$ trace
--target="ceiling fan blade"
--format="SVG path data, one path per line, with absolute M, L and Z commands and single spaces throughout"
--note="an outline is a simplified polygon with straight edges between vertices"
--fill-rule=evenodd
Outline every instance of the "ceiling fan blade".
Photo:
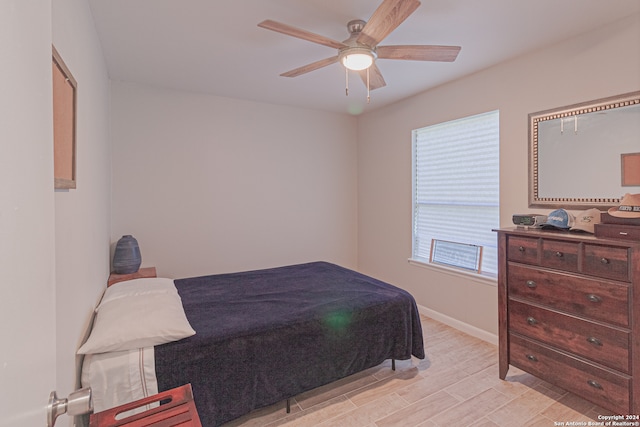
M 379 69 L 375 63 L 369 67 L 369 86 L 370 90 L 374 90 L 386 86 L 386 83 Z M 367 69 L 358 72 L 365 86 L 367 85 Z
M 321 68 L 332 64 L 338 62 L 339 58 L 337 55 L 333 57 L 327 58 L 322 60 L 311 63 L 284 73 L 280 74 L 280 76 L 287 77 L 295 77 Z
M 455 61 L 461 48 L 460 46 L 421 45 L 391 45 L 387 46 L 378 46 L 376 49 L 377 57 L 381 59 L 395 59 L 404 60 L 427 61 L 432 61 L 451 62 Z
M 346 45 L 341 42 L 304 30 L 285 24 L 270 20 L 265 20 L 258 24 L 259 27 L 282 33 L 283 34 L 295 37 L 315 43 L 338 49 L 346 47 Z
M 365 26 L 358 37 L 357 42 L 371 47 L 375 47 L 379 43 L 413 13 L 422 4 L 417 0 L 384 0 L 380 6 L 375 11 Z

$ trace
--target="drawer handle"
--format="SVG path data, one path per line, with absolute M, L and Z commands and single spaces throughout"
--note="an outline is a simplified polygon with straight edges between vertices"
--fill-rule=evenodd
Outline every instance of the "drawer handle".
M 555 256 L 559 258 L 563 257 L 563 253 L 559 251 L 558 250 L 555 254 Z
M 603 345 L 602 341 L 595 337 L 588 337 L 587 340 L 589 343 L 597 346 L 601 346 Z
M 527 354 L 526 357 L 529 361 L 537 362 L 538 360 L 536 356 L 531 354 Z
M 526 249 L 522 246 L 519 246 L 518 250 L 521 252 L 524 252 L 525 250 Z
M 536 319 L 530 316 L 530 317 L 527 318 L 527 323 L 530 325 L 535 325 L 539 322 Z
M 610 263 L 609 259 L 602 257 L 604 258 L 601 258 L 600 262 L 605 265 Z
M 589 294 L 585 297 L 591 302 L 596 303 L 600 303 L 602 300 L 602 298 L 594 294 Z
M 534 281 L 530 280 L 529 279 L 526 283 L 526 286 L 529 288 L 533 289 L 537 287 L 537 285 Z
M 600 390 L 604 390 L 603 389 L 602 385 L 597 382 L 598 381 L 591 380 L 587 380 L 587 383 L 592 387 Z

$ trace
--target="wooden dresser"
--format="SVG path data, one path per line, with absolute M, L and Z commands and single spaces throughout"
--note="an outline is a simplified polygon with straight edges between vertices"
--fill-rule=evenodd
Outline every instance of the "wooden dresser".
M 620 415 L 640 414 L 640 242 L 597 238 L 591 235 L 554 231 L 513 228 L 498 230 L 499 269 L 498 288 L 499 318 L 499 376 L 504 380 L 510 365 L 517 367 Z

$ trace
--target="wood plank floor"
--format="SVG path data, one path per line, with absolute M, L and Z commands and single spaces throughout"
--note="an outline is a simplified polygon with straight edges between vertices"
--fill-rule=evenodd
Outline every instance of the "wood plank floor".
M 598 414 L 607 415 L 612 413 L 511 366 L 506 382 L 498 378 L 498 359 L 496 346 L 468 335 L 448 326 L 423 316 L 422 320 L 427 358 L 396 362 L 396 371 L 392 371 L 389 361 L 358 374 L 300 395 L 291 400 L 291 412 L 287 415 L 284 402 L 257 410 L 225 425 L 224 427 L 286 426 L 305 427 L 436 427 L 453 426 L 506 427 L 529 426 L 534 427 L 566 425 L 570 423 L 597 421 Z

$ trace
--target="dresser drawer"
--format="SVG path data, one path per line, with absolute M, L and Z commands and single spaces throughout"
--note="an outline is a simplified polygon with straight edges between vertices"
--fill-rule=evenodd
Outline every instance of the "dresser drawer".
M 538 245 L 539 239 L 535 238 L 522 237 L 518 236 L 509 236 L 507 242 L 507 256 L 508 260 L 529 264 L 538 264 Z
M 508 276 L 507 283 L 509 295 L 545 305 L 555 309 L 605 322 L 627 327 L 629 326 L 629 285 L 549 271 L 512 263 L 508 263 Z
M 571 352 L 593 361 L 625 373 L 630 373 L 629 358 L 629 347 L 630 333 L 616 328 L 612 328 L 570 316 L 554 311 L 516 301 L 509 300 L 509 330 L 554 346 L 564 351 Z
M 578 261 L 579 243 L 577 242 L 549 240 L 543 239 L 542 242 L 542 249 L 541 266 L 558 269 L 569 272 L 578 272 Z
M 585 244 L 584 249 L 584 253 L 583 272 L 590 275 L 624 281 L 629 281 L 629 249 L 621 247 L 614 247 L 601 245 Z
M 600 237 L 622 239 L 634 241 L 640 241 L 640 225 L 610 224 L 598 223 L 600 224 L 595 224 L 595 236 Z
M 536 343 L 532 341 L 510 333 L 509 338 L 509 355 L 511 364 L 549 382 L 557 385 L 603 407 L 611 410 L 619 414 L 630 414 L 630 377 L 599 368 L 570 355 Z

